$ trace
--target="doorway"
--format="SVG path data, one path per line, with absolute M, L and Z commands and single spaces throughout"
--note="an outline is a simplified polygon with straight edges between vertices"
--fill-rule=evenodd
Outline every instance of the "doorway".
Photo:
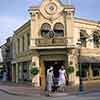
M 45 69 L 45 75 L 47 75 L 47 69 L 51 66 L 53 66 L 54 77 L 57 78 L 59 77 L 59 69 L 60 69 L 63 64 L 64 66 L 64 61 L 63 60 L 61 61 L 44 61 Z
M 59 73 L 59 69 L 60 69 L 63 64 L 64 66 L 64 61 L 62 60 L 60 61 L 44 61 L 45 71 L 45 78 L 46 82 L 45 80 L 46 83 L 45 88 L 46 91 L 47 87 L 47 79 L 46 81 L 47 78 L 46 79 L 47 74 L 47 68 L 48 70 L 51 65 L 53 67 L 54 79 L 54 83 L 56 87 L 55 86 L 55 91 L 58 85 Z

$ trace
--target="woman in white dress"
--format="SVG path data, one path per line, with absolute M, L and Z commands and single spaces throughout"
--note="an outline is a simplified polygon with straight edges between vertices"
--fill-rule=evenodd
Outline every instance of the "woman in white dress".
M 5 82 L 7 79 L 7 74 L 6 70 L 4 70 L 3 75 L 3 80 L 1 81 Z
M 48 96 L 50 96 L 52 91 L 53 81 L 54 74 L 53 73 L 53 67 L 51 66 L 47 71 L 47 86 Z
M 66 82 L 66 72 L 64 68 L 64 66 L 61 66 L 60 70 L 59 68 L 59 82 L 60 90 L 63 91 L 64 91 Z

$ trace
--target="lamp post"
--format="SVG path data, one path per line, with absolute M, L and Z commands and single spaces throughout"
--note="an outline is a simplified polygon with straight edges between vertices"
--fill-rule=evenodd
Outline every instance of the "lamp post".
M 80 62 L 81 50 L 81 41 L 79 39 L 77 43 L 78 47 L 79 59 L 78 58 L 79 66 L 79 91 L 82 92 L 83 91 L 83 87 L 82 76 L 82 66 Z

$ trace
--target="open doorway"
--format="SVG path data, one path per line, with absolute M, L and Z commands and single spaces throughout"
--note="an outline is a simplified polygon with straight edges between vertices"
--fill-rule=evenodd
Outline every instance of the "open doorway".
M 58 85 L 59 73 L 59 69 L 60 69 L 63 64 L 64 66 L 64 61 L 62 60 L 60 61 L 44 61 L 45 69 L 45 76 L 47 76 L 47 70 L 51 65 L 53 67 L 54 79 L 54 87 L 53 90 L 54 88 L 53 92 L 54 91 L 57 89 Z M 46 80 L 46 84 L 45 91 L 47 88 L 47 82 Z M 45 80 L 48 78 L 44 77 L 47 78 Z
M 64 66 L 64 61 L 62 60 L 60 61 L 44 61 L 45 69 L 45 75 L 47 75 L 47 69 L 51 66 L 53 66 L 54 77 L 57 78 L 59 77 L 59 69 L 60 69 L 63 64 Z

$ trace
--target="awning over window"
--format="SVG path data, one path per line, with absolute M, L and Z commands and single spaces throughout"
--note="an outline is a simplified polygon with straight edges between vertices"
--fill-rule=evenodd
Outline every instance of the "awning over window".
M 86 56 L 82 56 L 84 57 L 80 57 L 80 62 L 83 63 L 100 63 L 100 56 L 98 57 L 94 57 Z

